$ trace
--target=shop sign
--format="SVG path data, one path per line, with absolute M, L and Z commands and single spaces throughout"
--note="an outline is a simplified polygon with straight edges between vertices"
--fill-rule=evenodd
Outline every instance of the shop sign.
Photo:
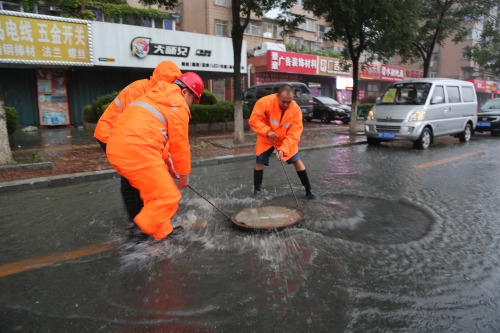
M 329 57 L 319 56 L 319 60 L 318 74 L 321 75 L 328 75 L 326 76 L 339 75 L 352 76 L 352 61 L 348 60 L 344 60 L 337 58 L 333 58 Z M 349 66 L 349 70 L 344 70 L 344 66 L 347 64 Z
M 422 70 L 406 69 L 405 72 L 405 78 L 423 78 L 423 72 Z
M 267 69 L 271 71 L 276 71 L 294 73 L 313 74 L 317 74 L 317 56 L 295 53 L 291 52 L 277 51 L 272 50 L 267 52 Z
M 68 100 L 67 96 L 66 71 L 61 69 L 37 69 L 36 71 L 38 103 L 40 122 L 41 125 L 64 125 L 70 123 L 69 114 Z
M 362 79 L 366 79 L 377 80 L 388 82 L 397 82 L 403 80 L 404 76 L 404 70 L 402 67 L 389 65 L 379 64 L 366 64 L 360 63 L 358 77 Z
M 265 72 L 267 73 L 255 73 L 254 82 L 255 85 L 266 83 L 279 82 L 298 82 L 299 80 L 299 75 L 295 74 L 279 73 Z
M 404 70 L 403 68 L 398 66 L 385 65 L 381 64 L 383 65 L 380 65 L 380 79 L 381 81 L 392 82 L 396 82 L 400 81 L 404 79 Z
M 0 14 L 0 63 L 20 63 L 25 64 L 76 65 L 93 66 L 91 37 L 90 30 L 91 26 L 89 22 L 81 20 L 60 18 L 46 19 L 39 15 L 24 13 L 9 15 Z
M 481 80 L 472 79 L 470 80 L 465 80 L 473 83 L 476 91 L 478 92 L 491 93 L 495 93 L 496 92 L 498 88 L 498 84 L 497 82 Z
M 183 71 L 226 73 L 234 73 L 234 63 L 232 42 L 230 38 L 219 37 L 181 31 L 158 29 L 152 29 L 137 26 L 92 21 L 94 56 L 95 65 L 104 66 L 154 69 L 160 61 L 169 60 L 173 62 Z M 247 59 L 246 54 L 246 42 L 243 40 L 240 67 L 242 73 L 246 72 Z

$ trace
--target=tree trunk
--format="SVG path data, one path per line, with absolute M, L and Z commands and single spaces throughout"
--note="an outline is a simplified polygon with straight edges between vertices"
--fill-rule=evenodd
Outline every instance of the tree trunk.
M 354 58 L 353 57 L 352 63 L 353 61 L 353 88 L 352 95 L 351 116 L 349 134 L 354 135 L 358 134 L 357 133 L 357 114 L 358 92 L 358 86 L 359 60 Z
M 240 21 L 240 0 L 232 0 L 232 30 L 231 35 L 233 47 L 234 69 L 233 77 L 234 93 L 233 99 L 234 103 L 234 144 L 241 144 L 245 142 L 242 102 L 241 93 L 242 95 L 241 84 L 241 56 L 243 36 L 243 30 Z
M 7 133 L 6 114 L 4 109 L 3 90 L 0 84 L 0 165 L 10 164 L 12 160 L 12 155 L 9 144 L 8 131 Z

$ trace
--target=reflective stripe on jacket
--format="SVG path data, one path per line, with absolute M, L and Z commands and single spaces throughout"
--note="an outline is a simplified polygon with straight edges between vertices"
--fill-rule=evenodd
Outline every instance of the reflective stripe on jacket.
M 149 80 L 145 79 L 139 80 L 132 83 L 121 91 L 113 101 L 109 105 L 98 121 L 94 134 L 97 139 L 102 142 L 107 143 L 111 129 L 121 114 L 132 101 L 143 95 L 160 81 L 172 83 L 182 74 L 180 70 L 176 64 L 169 60 L 159 63 Z
M 272 130 L 279 137 L 275 139 L 277 149 L 283 151 L 285 161 L 289 159 L 298 152 L 298 145 L 303 129 L 302 113 L 300 108 L 295 101 L 291 103 L 282 116 L 282 111 L 278 103 L 278 98 L 277 94 L 272 94 L 264 97 L 258 100 L 254 107 L 249 120 L 249 124 L 253 131 L 258 134 L 256 146 L 256 154 L 259 155 L 266 151 L 273 146 L 272 142 L 267 138 L 267 133 Z

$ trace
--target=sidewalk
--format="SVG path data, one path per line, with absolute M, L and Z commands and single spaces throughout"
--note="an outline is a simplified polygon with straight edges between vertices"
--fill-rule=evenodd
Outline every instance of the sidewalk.
M 13 158 L 20 163 L 35 150 L 45 163 L 14 165 L 0 168 L 0 187 L 7 187 L 24 184 L 31 185 L 37 182 L 45 182 L 57 179 L 71 179 L 96 175 L 111 177 L 116 174 L 107 159 L 105 154 L 97 143 L 91 132 L 78 128 L 58 128 L 40 129 L 36 132 L 27 133 L 20 131 L 16 132 L 11 147 Z M 236 158 L 255 158 L 255 143 L 256 135 L 251 131 L 245 131 L 245 144 L 234 146 L 233 132 L 222 132 L 190 133 L 190 141 L 193 166 L 204 164 L 220 163 Z M 304 129 L 299 147 L 301 151 L 343 145 L 359 144 L 366 141 L 363 130 L 364 120 L 358 120 L 358 135 L 349 135 L 349 126 L 336 121 L 326 125 L 317 121 L 304 123 Z

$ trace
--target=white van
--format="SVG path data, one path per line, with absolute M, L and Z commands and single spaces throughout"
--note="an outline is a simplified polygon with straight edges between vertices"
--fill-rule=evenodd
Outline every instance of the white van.
M 432 142 L 434 137 L 448 135 L 452 135 L 459 138 L 461 142 L 468 142 L 470 139 L 477 122 L 477 100 L 475 90 L 472 83 L 460 80 L 436 78 L 424 78 L 403 81 L 390 85 L 369 112 L 365 125 L 365 132 L 369 144 L 377 144 L 382 141 L 388 141 L 402 139 L 413 141 L 416 147 L 422 149 L 427 149 Z

